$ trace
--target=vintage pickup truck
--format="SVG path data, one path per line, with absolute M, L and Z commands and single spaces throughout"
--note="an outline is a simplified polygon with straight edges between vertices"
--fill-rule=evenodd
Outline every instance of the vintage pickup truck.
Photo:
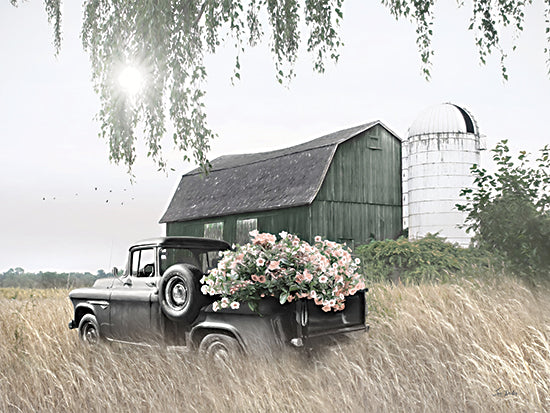
M 200 290 L 200 277 L 218 264 L 219 252 L 232 248 L 228 243 L 218 240 L 202 238 L 172 236 L 146 240 L 137 243 L 130 248 L 126 269 L 119 277 L 117 268 L 112 269 L 115 277 L 98 279 L 92 287 L 76 289 L 70 292 L 69 296 L 74 308 L 74 318 L 69 323 L 69 329 L 77 328 L 82 341 L 89 344 L 95 344 L 102 340 L 146 344 L 164 344 L 168 346 L 189 346 L 214 357 L 222 357 L 239 353 L 269 352 L 289 346 L 302 347 L 322 336 L 331 336 L 365 330 L 365 293 L 361 292 L 347 298 L 345 310 L 326 313 L 311 301 L 304 299 L 282 305 L 277 300 L 269 298 L 262 299 L 257 312 L 251 311 L 247 305 L 241 305 L 239 309 L 221 309 L 213 312 L 212 304 L 216 298 L 203 295 Z

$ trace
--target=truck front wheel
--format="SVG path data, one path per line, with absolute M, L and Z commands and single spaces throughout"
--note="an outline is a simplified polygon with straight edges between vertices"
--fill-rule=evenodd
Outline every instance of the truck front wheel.
M 78 329 L 79 334 L 79 338 L 85 343 L 90 346 L 97 345 L 100 341 L 99 326 L 95 316 L 92 314 L 85 314 L 80 321 Z
M 217 363 L 222 364 L 228 364 L 233 358 L 242 353 L 241 348 L 237 340 L 233 337 L 224 334 L 212 333 L 205 336 L 200 343 L 199 347 L 199 351 L 201 354 L 211 358 Z

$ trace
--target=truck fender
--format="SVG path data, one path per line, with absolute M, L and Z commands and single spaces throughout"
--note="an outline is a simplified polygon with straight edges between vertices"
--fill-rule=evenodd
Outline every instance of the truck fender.
M 79 324 L 82 317 L 86 314 L 91 314 L 95 316 L 96 316 L 93 305 L 89 303 L 80 303 L 75 307 L 74 312 L 74 328 L 78 327 Z
M 241 335 L 235 327 L 231 325 L 223 323 L 207 321 L 205 321 L 198 324 L 192 328 L 189 334 L 190 339 L 194 346 L 198 347 L 201 341 L 207 334 L 212 333 L 220 333 L 232 336 L 237 340 L 242 349 L 246 352 L 246 347 Z

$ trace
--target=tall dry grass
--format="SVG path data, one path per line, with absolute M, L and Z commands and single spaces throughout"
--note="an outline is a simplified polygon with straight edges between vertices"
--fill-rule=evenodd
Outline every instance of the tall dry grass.
M 321 411 L 512 411 L 541 412 L 550 410 L 550 285 L 529 286 L 508 276 L 436 286 L 374 286 L 369 294 L 371 312 L 368 318 L 371 330 L 346 344 L 306 357 L 290 353 L 281 355 L 275 360 L 243 359 L 223 370 L 191 353 L 113 345 L 90 350 L 81 346 L 74 331 L 69 331 L 66 325 L 71 316 L 71 307 L 64 291 L 37 294 L 3 291 L 0 296 L 0 412 L 59 411 L 93 411 L 110 412 L 133 411 L 227 411 L 231 412 L 284 411 L 316 412 Z

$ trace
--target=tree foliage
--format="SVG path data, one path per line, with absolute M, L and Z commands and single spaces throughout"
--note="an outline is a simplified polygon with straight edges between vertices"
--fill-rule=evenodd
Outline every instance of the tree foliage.
M 550 146 L 548 145 L 541 149 L 538 157 L 533 161 L 525 151 L 521 151 L 515 160 L 511 155 L 506 140 L 502 140 L 492 151 L 498 170 L 492 174 L 474 164 L 471 170 L 474 177 L 475 189 L 462 189 L 461 196 L 465 197 L 467 203 L 458 205 L 458 209 L 467 212 L 466 224 L 467 230 L 476 233 L 474 239 L 480 246 L 499 253 L 509 260 L 516 270 L 527 273 L 550 269 Z
M 167 166 L 162 155 L 163 137 L 171 130 L 175 147 L 185 153 L 184 159 L 192 159 L 205 168 L 209 165 L 206 156 L 214 132 L 208 128 L 204 103 L 204 86 L 207 76 L 204 60 L 205 53 L 214 53 L 223 43 L 232 42 L 235 48 L 234 78 L 240 79 L 240 57 L 247 47 L 254 46 L 268 35 L 271 51 L 275 58 L 275 75 L 280 83 L 293 77 L 293 69 L 303 38 L 307 49 L 314 57 L 313 70 L 324 72 L 326 60 L 338 61 L 338 49 L 342 44 L 339 34 L 339 26 L 343 18 L 343 0 L 85 0 L 82 33 L 83 46 L 90 56 L 94 87 L 100 98 L 101 106 L 98 116 L 101 126 L 100 135 L 109 141 L 111 161 L 127 165 L 130 171 L 136 159 L 136 138 L 142 133 L 150 156 L 162 170 Z M 504 61 L 505 52 L 501 46 L 501 31 L 510 25 L 516 33 L 522 32 L 526 8 L 532 4 L 532 0 L 471 0 L 472 14 L 469 29 L 475 31 L 475 40 L 482 63 L 495 49 L 500 53 L 503 77 L 507 77 Z M 432 49 L 431 45 L 435 0 L 381 0 L 395 18 L 410 20 L 416 27 L 417 43 L 425 76 L 429 78 Z M 143 71 L 145 79 L 139 93 L 131 96 L 120 89 L 117 78 L 126 65 L 133 65 Z M 54 29 L 54 45 L 58 51 L 61 44 L 61 0 L 45 0 L 46 13 Z M 550 0 L 542 0 L 545 4 L 546 34 L 550 33 Z M 550 49 L 546 48 L 547 61 L 550 62 Z M 23 0 L 9 0 L 14 6 Z M 301 30 L 308 31 L 303 37 Z

